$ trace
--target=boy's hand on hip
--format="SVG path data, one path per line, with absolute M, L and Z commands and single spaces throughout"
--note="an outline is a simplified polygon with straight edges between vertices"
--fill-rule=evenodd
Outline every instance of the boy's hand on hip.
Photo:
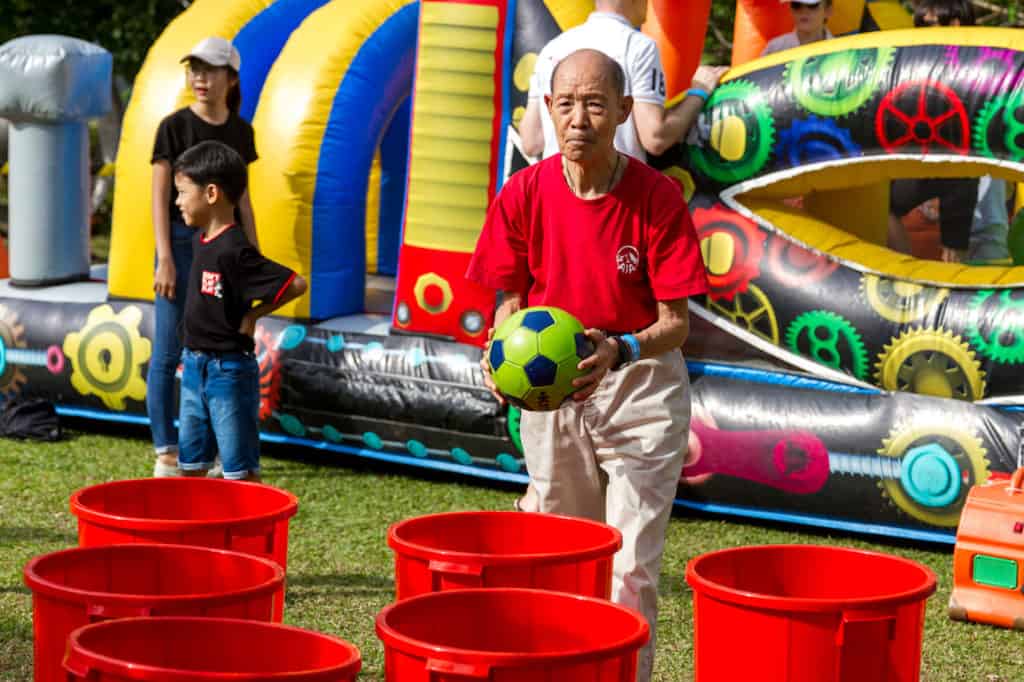
M 258 318 L 250 314 L 247 314 L 243 316 L 239 331 L 242 334 L 248 337 L 253 338 L 255 334 L 256 323 Z
M 594 344 L 595 349 L 593 353 L 578 364 L 578 369 L 589 372 L 573 381 L 573 386 L 577 389 L 573 396 L 574 400 L 581 401 L 586 400 L 596 389 L 603 378 L 615 363 L 618 357 L 618 350 L 616 342 L 606 337 L 604 333 L 597 329 L 588 329 L 585 333 Z

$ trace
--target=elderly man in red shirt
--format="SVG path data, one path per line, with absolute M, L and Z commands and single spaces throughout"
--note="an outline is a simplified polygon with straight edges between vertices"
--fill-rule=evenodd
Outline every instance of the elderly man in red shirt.
M 671 180 L 614 148 L 615 129 L 627 119 L 633 102 L 624 93 L 625 78 L 620 66 L 601 52 L 581 49 L 560 62 L 552 74 L 552 94 L 545 99 L 555 125 L 561 152 L 512 176 L 493 202 L 466 277 L 503 293 L 495 324 L 524 306 L 547 305 L 563 308 L 581 320 L 596 351 L 580 364 L 588 373 L 576 381 L 574 400 L 552 412 L 523 412 L 521 426 L 524 454 L 542 511 L 603 520 L 623 532 L 623 547 L 614 560 L 613 600 L 642 612 L 651 626 L 652 642 L 641 652 L 637 680 L 650 680 L 657 609 L 657 587 L 665 535 L 686 450 L 690 410 L 687 371 L 680 348 L 688 334 L 688 297 L 706 292 L 707 280 L 695 232 L 680 188 Z M 484 380 L 495 390 L 486 371 Z

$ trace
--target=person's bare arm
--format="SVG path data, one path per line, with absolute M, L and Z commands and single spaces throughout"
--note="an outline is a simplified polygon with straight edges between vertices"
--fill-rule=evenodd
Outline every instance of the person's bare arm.
M 256 231 L 254 215 L 250 199 L 248 189 L 243 194 L 239 203 L 239 208 L 242 220 L 242 228 L 249 242 L 259 250 L 258 236 Z
M 154 292 L 171 300 L 175 298 L 176 271 L 171 243 L 169 206 L 172 176 L 170 163 L 164 159 L 152 164 L 152 216 L 154 231 L 157 265 L 154 277 Z
M 535 158 L 540 157 L 544 150 L 544 142 L 541 109 L 544 100 L 540 98 L 530 98 L 523 116 L 518 125 L 518 131 L 522 145 L 522 152 L 530 157 Z
M 681 140 L 695 123 L 704 105 L 704 101 L 700 96 L 692 95 L 684 98 L 682 102 L 668 110 L 661 106 L 650 102 L 634 102 L 633 113 L 640 142 L 648 153 L 658 157 Z M 723 66 L 702 66 L 697 69 L 691 84 L 691 89 L 699 89 L 710 95 L 728 68 Z
M 689 334 L 688 298 L 657 302 L 658 317 L 655 322 L 635 335 L 640 347 L 640 359 L 652 358 L 681 347 Z M 584 400 L 592 394 L 606 374 L 615 364 L 618 358 L 619 351 L 617 339 L 605 336 L 599 329 L 587 329 L 587 335 L 595 345 L 595 352 L 579 364 L 580 369 L 589 369 L 589 373 L 577 379 L 573 383 L 577 390 L 572 396 L 577 400 Z
M 249 310 L 243 317 L 239 331 L 250 337 L 254 335 L 256 323 L 258 319 L 269 314 L 305 293 L 307 289 L 307 281 L 297 274 L 291 281 L 288 286 L 277 300 L 272 302 L 266 302 Z

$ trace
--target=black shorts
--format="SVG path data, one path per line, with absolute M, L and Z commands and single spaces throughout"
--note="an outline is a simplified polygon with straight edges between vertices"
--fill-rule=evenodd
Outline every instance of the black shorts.
M 890 212 L 901 219 L 919 205 L 933 198 L 938 198 L 940 203 L 940 220 L 941 242 L 944 247 L 961 250 L 967 250 L 974 212 L 977 203 L 978 187 L 978 178 L 923 178 L 894 180 L 891 184 L 890 203 Z

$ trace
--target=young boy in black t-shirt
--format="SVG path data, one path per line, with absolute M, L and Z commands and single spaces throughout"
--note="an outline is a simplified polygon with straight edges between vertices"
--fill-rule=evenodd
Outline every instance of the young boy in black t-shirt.
M 194 255 L 189 277 L 184 319 L 184 345 L 180 411 L 179 466 L 185 475 L 206 475 L 219 448 L 225 479 L 259 480 L 258 367 L 253 352 L 256 320 L 306 292 L 306 282 L 293 271 L 263 257 L 234 222 L 235 207 L 246 188 L 246 166 L 239 153 L 219 142 L 207 141 L 188 149 L 175 161 L 173 181 L 178 193 L 176 202 L 187 226 L 197 229 L 193 245 Z

